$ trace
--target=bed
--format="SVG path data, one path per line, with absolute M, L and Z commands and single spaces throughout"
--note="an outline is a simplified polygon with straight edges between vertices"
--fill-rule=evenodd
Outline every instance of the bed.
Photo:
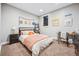
M 42 50 L 43 50 L 47 47 L 53 42 L 53 38 L 51 37 L 46 36 L 48 35 L 34 33 L 33 28 L 31 27 L 20 27 L 19 30 L 19 40 L 26 48 L 27 46 L 27 48 L 31 53 L 32 56 L 38 56 Z

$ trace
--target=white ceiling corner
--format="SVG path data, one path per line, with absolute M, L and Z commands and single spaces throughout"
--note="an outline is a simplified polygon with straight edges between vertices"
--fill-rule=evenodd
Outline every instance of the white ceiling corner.
M 39 16 L 43 15 L 44 14 L 48 13 L 55 10 L 69 5 L 73 3 L 8 3 L 8 4 L 20 9 L 33 14 Z M 41 12 L 40 9 L 44 10 Z

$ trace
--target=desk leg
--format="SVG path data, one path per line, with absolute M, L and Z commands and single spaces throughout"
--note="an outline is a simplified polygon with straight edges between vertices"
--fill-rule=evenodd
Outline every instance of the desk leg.
M 69 39 L 67 35 L 67 39 L 66 37 L 67 41 L 67 48 L 69 46 L 68 39 Z
M 58 38 L 58 44 L 60 44 L 60 38 Z

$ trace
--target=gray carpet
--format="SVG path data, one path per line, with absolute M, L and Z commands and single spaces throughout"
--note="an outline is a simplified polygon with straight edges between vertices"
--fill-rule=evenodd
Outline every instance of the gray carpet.
M 74 47 L 67 47 L 66 44 L 62 43 L 58 44 L 57 42 L 53 42 L 51 45 L 42 51 L 41 50 L 40 56 L 75 56 L 75 51 Z M 31 55 L 27 49 L 23 47 L 21 43 L 17 42 L 19 43 L 12 44 L 10 45 L 6 45 L 2 46 L 1 53 L 2 56 L 31 56 Z
M 4 56 L 30 56 L 30 54 L 26 48 L 24 48 L 24 45 L 23 47 L 21 43 L 14 43 L 16 44 L 6 45 L 2 46 L 1 51 L 1 55 Z

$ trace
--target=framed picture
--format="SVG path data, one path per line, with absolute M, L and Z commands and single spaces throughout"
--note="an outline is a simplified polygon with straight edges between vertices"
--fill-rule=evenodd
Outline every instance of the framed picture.
M 19 25 L 32 25 L 32 22 L 31 21 L 33 20 L 25 18 L 20 16 L 19 19 Z
M 53 19 L 52 24 L 53 22 L 53 26 L 59 26 L 59 19 Z
M 66 19 L 64 24 L 65 24 L 66 27 L 71 27 L 73 24 L 73 20 L 71 19 Z
M 56 27 L 59 26 L 59 17 L 53 17 L 52 21 L 52 25 Z
M 19 24 L 23 24 L 23 21 L 21 20 L 19 20 Z
M 48 16 L 44 16 L 43 19 L 43 26 L 48 26 Z
M 65 15 L 64 26 L 67 27 L 72 27 L 73 25 L 73 21 L 72 14 L 67 14 L 69 15 Z

